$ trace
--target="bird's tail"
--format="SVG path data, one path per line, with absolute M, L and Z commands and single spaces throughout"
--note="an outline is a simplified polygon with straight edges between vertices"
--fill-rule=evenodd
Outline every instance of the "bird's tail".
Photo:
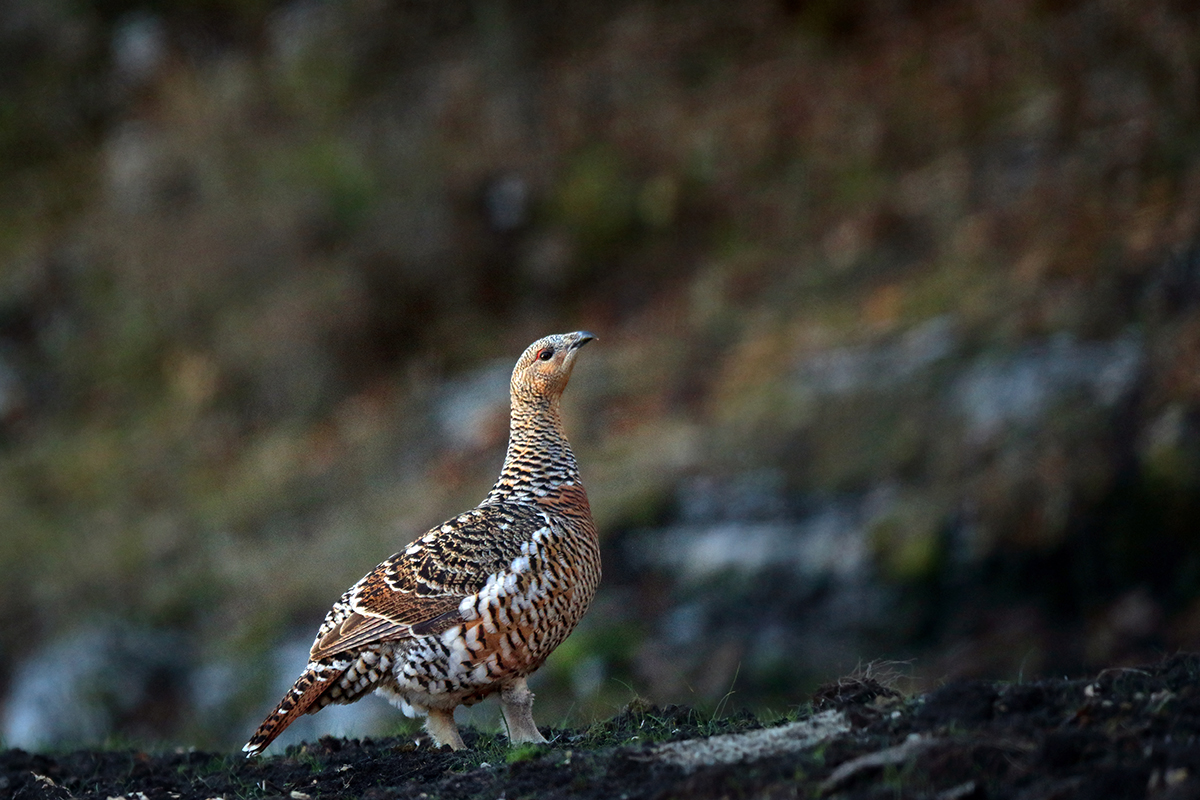
M 243 749 L 248 757 L 259 754 L 301 714 L 314 712 L 328 703 L 318 702 L 345 670 L 320 662 L 311 662 L 277 706 L 263 721 Z

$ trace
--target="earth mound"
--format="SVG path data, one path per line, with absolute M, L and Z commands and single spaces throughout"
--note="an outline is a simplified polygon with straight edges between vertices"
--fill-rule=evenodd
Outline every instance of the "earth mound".
M 613 718 L 582 729 L 550 730 L 551 745 L 508 748 L 503 736 L 468 730 L 463 733 L 470 750 L 456 753 L 434 748 L 425 737 L 346 740 L 330 738 L 290 748 L 283 755 L 251 760 L 227 753 L 107 751 L 37 754 L 12 749 L 0 753 L 0 792 L 16 800 L 85 798 L 142 800 L 359 797 L 365 800 L 463 798 L 725 798 L 740 797 L 875 798 L 920 797 L 954 800 L 989 798 L 1200 798 L 1200 654 L 1178 654 L 1144 667 L 1108 669 L 1084 678 L 1012 683 L 973 681 L 948 683 L 925 695 L 906 698 L 869 675 L 846 678 L 821 688 L 804 707 L 769 725 L 744 712 L 717 718 L 686 708 L 632 704 Z

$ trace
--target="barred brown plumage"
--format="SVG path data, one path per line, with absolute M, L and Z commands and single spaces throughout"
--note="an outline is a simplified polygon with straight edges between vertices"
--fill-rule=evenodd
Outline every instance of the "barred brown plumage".
M 601 573 L 598 542 L 585 489 L 562 425 L 559 404 L 580 347 L 596 337 L 583 331 L 544 337 L 525 350 L 512 372 L 509 445 L 499 479 L 479 506 L 434 528 L 367 574 L 336 601 L 318 632 L 303 673 L 243 749 L 251 756 L 262 752 L 300 713 L 313 713 L 331 703 L 350 703 L 375 690 L 411 716 L 426 715 L 426 729 L 440 745 L 465 747 L 453 719 L 454 709 L 498 692 L 511 742 L 545 742 L 531 715 L 533 696 L 525 681 L 574 628 L 593 599 Z

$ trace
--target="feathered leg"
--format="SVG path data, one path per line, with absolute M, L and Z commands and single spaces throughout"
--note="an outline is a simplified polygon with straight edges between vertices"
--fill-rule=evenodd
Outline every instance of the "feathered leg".
M 537 728 L 532 716 L 532 707 L 534 695 L 529 689 L 525 678 L 521 677 L 504 687 L 499 695 L 503 714 L 508 730 L 510 743 L 546 743 L 547 741 Z
M 426 731 L 432 736 L 439 745 L 449 745 L 452 750 L 461 750 L 466 748 L 454 720 L 453 710 L 430 709 L 425 724 Z

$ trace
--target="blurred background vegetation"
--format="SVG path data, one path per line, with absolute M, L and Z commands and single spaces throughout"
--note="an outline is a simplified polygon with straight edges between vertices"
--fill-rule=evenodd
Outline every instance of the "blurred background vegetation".
M 10 747 L 121 740 L 226 747 L 241 743 L 300 668 L 319 618 L 347 585 L 429 526 L 477 502 L 492 484 L 506 443 L 506 375 L 523 347 L 543 333 L 589 328 L 602 340 L 584 354 L 566 399 L 566 418 L 603 536 L 606 580 L 592 612 L 534 682 L 543 726 L 607 716 L 631 698 L 781 710 L 804 703 L 812 686 L 874 659 L 902 659 L 914 688 L 962 675 L 1010 679 L 1129 663 L 1200 644 L 1200 502 L 1200 26 L 1189 4 L 1163 0 L 944 1 L 460 0 L 8 0 L 0 9 L 0 735 Z M 398 714 L 363 703 L 308 718 L 295 735 L 389 730 Z

